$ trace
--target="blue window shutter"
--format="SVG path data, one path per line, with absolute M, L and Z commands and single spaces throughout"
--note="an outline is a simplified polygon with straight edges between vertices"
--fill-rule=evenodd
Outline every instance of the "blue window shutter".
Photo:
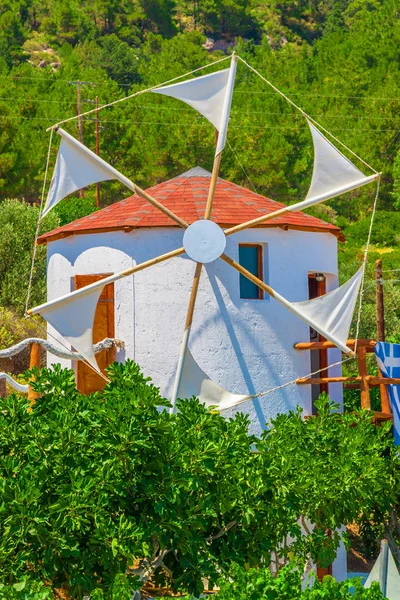
M 262 252 L 262 246 L 258 245 L 239 245 L 239 261 L 240 265 L 259 278 L 263 279 L 262 275 L 259 271 L 259 253 Z M 260 298 L 259 287 L 242 275 L 240 275 L 240 297 L 244 299 L 256 299 Z

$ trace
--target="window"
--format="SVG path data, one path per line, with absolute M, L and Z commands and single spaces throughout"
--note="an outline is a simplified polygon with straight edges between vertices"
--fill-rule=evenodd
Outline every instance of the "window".
M 263 281 L 263 246 L 259 244 L 239 244 L 239 264 Z M 245 299 L 264 299 L 264 291 L 244 276 L 240 274 L 240 298 Z

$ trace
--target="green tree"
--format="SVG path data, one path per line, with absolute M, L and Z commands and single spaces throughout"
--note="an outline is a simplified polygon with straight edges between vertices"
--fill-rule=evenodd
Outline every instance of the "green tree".
M 0 204 L 0 227 L 2 234 L 0 241 L 0 305 L 16 308 L 19 314 L 23 314 L 28 286 L 35 233 L 40 209 L 15 200 L 7 200 Z M 43 302 L 46 296 L 46 271 L 45 248 L 39 247 L 33 275 L 31 301 L 32 305 Z M 43 222 L 42 232 L 47 231 L 58 226 L 59 220 L 55 213 L 51 213 Z
M 109 593 L 117 583 L 139 589 L 148 579 L 199 595 L 203 589 L 202 577 L 213 583 L 223 576 L 229 577 L 232 565 L 252 567 L 277 559 L 282 563 L 294 556 L 302 572 L 309 557 L 323 564 L 333 559 L 340 536 L 324 532 L 370 512 L 372 504 L 389 508 L 394 501 L 393 483 L 397 460 L 387 428 L 374 428 L 367 414 L 337 415 L 322 399 L 318 417 L 304 421 L 299 413 L 278 416 L 260 441 L 248 435 L 248 418 L 240 413 L 228 420 L 209 411 L 195 399 L 180 401 L 178 415 L 158 408 L 170 406 L 134 363 L 128 360 L 125 365 L 115 363 L 107 371 L 111 380 L 103 391 L 86 397 L 76 392 L 74 372 L 56 367 L 38 372 L 35 388 L 42 395 L 29 413 L 27 399 L 14 395 L 0 402 L 0 490 L 4 501 L 0 509 L 0 583 L 13 584 L 26 577 L 51 582 L 54 588 L 67 582 L 72 598 L 79 598 L 97 588 Z M 299 524 L 307 519 L 316 524 L 309 532 Z

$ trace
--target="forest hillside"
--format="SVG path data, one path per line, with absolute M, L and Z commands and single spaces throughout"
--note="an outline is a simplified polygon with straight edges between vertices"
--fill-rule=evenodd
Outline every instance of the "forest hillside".
M 0 304 L 22 314 L 25 301 L 22 282 L 27 282 L 37 209 L 33 205 L 40 201 L 48 143 L 46 128 L 55 122 L 77 114 L 77 82 L 81 82 L 81 110 L 93 109 L 96 96 L 101 105 L 217 60 L 233 48 L 296 103 L 383 175 L 368 274 L 362 336 L 375 336 L 374 313 L 373 262 L 383 257 L 386 272 L 387 324 L 389 335 L 400 330 L 400 296 L 395 268 L 400 270 L 400 6 L 397 0 L 254 0 L 3 0 L 0 4 L 0 224 L 7 233 L 0 238 Z M 310 132 L 302 115 L 257 77 L 239 65 L 227 146 L 220 175 L 279 201 L 290 203 L 304 199 L 310 179 L 313 158 Z M 171 99 L 146 94 L 100 112 L 100 155 L 145 188 L 198 165 L 211 169 L 215 135 L 211 125 L 189 108 Z M 375 190 L 371 185 L 314 209 L 313 213 L 342 227 L 348 242 L 341 246 L 341 277 L 346 278 L 355 271 L 363 253 L 368 232 Z M 95 210 L 94 191 L 88 190 L 83 197 L 63 201 L 43 225 L 47 229 Z M 127 192 L 116 183 L 102 184 L 102 206 L 121 199 Z M 45 297 L 43 248 L 34 280 L 33 301 L 39 301 Z M 95 148 L 95 122 L 92 115 L 83 120 L 83 143 Z M 65 128 L 77 137 L 77 122 L 72 120 Z M 55 144 L 49 161 L 53 166 L 57 151 Z

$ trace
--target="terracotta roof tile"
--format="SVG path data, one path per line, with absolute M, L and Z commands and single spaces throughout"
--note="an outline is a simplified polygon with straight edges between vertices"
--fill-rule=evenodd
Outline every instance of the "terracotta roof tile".
M 39 244 L 70 235 L 128 228 L 151 227 L 175 227 L 176 223 L 136 194 L 104 209 L 40 236 L 38 240 Z M 150 187 L 147 192 L 180 217 L 190 224 L 203 216 L 207 200 L 210 178 L 210 174 L 203 169 L 197 167 L 169 181 Z M 274 211 L 285 205 L 269 199 L 228 181 L 219 178 L 216 187 L 213 210 L 212 220 L 222 225 L 229 226 L 235 225 Z M 344 239 L 339 228 L 314 217 L 299 212 L 285 214 L 260 226 L 263 227 L 280 227 L 329 232 L 340 239 Z

